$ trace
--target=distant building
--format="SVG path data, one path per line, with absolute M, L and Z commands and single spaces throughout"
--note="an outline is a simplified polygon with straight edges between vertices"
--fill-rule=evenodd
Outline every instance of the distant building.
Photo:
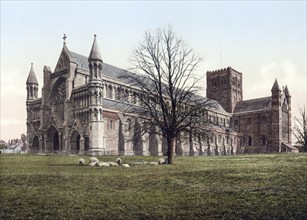
M 271 90 L 271 96 L 248 100 L 243 100 L 242 79 L 242 73 L 241 73 L 229 67 L 225 69 L 207 72 L 207 97 L 217 100 L 226 111 L 232 114 L 232 128 L 239 133 L 243 133 L 243 143 L 245 147 L 245 152 L 250 153 L 280 152 L 283 151 L 293 151 L 293 147 L 291 145 L 291 96 L 287 86 L 281 89 L 276 78 Z
M 132 112 L 125 112 L 124 107 L 128 105 L 141 106 L 140 101 L 136 99 L 137 88 L 132 87 L 121 76 L 128 72 L 103 62 L 95 36 L 90 53 L 88 57 L 69 51 L 64 40 L 63 48 L 54 71 L 52 72 L 50 67 L 44 66 L 44 84 L 42 90 L 42 97 L 38 99 L 38 84 L 32 63 L 27 82 L 27 134 L 30 152 L 52 152 L 124 155 L 161 155 L 167 152 L 165 140 L 157 135 L 145 135 L 138 140 L 134 139 L 139 129 L 134 129 L 140 122 L 136 114 Z M 203 139 L 195 133 L 184 132 L 177 139 L 175 149 L 176 155 L 222 155 L 246 152 L 281 152 L 285 148 L 290 149 L 291 141 L 291 97 L 287 87 L 281 90 L 276 79 L 272 91 L 272 96 L 255 100 L 243 101 L 242 82 L 242 74 L 229 67 L 226 69 L 207 72 L 207 98 L 214 99 L 221 104 L 203 116 L 212 124 L 207 139 Z

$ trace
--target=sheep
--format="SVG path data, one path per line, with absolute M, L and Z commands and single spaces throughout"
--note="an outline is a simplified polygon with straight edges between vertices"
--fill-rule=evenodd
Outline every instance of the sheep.
M 150 165 L 158 165 L 160 163 L 156 162 L 149 162 Z
M 86 165 L 85 164 L 85 160 L 82 158 L 80 158 L 79 161 L 78 161 L 80 166 Z
M 118 166 L 118 164 L 114 162 L 109 162 L 107 163 L 111 166 Z
M 116 160 L 115 160 L 118 165 L 121 165 L 122 163 L 122 162 L 121 158 L 116 158 Z
M 131 162 L 132 165 L 146 165 L 149 163 L 147 161 L 144 161 L 140 162 Z
M 103 162 L 99 162 L 98 161 L 97 166 L 102 167 L 108 167 L 111 165 L 108 163 Z
M 158 161 L 159 164 L 165 164 L 166 162 L 167 161 L 163 158 L 160 158 Z
M 128 167 L 126 168 L 130 167 L 129 164 L 121 164 L 122 167 Z
M 99 160 L 95 157 L 91 157 L 89 158 L 90 162 L 99 162 Z
M 90 162 L 89 165 L 90 166 L 91 166 L 93 167 L 97 165 L 97 161 L 92 161 L 94 162 Z

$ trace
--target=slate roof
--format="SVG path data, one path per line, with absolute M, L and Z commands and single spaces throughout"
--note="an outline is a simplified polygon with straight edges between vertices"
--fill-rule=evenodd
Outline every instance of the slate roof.
M 26 83 L 29 84 L 34 84 L 38 85 L 38 82 L 34 71 L 33 64 L 34 63 L 31 63 L 31 67 Z
M 120 68 L 114 66 L 106 63 L 102 63 L 102 69 L 103 75 L 110 77 L 117 80 L 128 84 L 132 84 L 130 79 L 128 77 L 124 77 L 122 76 L 133 75 L 135 76 L 136 74 Z M 70 52 L 71 55 L 75 60 L 78 64 L 78 67 L 86 70 L 89 71 L 88 62 L 88 57 L 79 54 L 74 52 Z M 218 102 L 214 100 L 210 100 L 209 102 L 211 106 L 211 109 L 222 113 L 226 113 L 226 112 Z M 111 103 L 111 100 L 106 99 L 105 104 L 110 104 L 110 106 L 114 107 L 115 103 L 117 109 L 114 110 L 121 110 L 129 106 L 125 106 L 121 105 L 115 101 Z M 208 99 L 209 98 L 198 95 L 194 97 L 197 99 L 202 99 L 205 103 Z M 139 75 L 137 76 L 140 77 L 144 78 L 146 81 L 146 77 Z M 149 82 L 148 85 L 150 84 Z
M 237 103 L 235 109 L 234 108 L 234 113 L 240 113 L 252 111 L 263 110 L 269 110 L 271 107 L 271 96 L 267 97 L 242 101 Z

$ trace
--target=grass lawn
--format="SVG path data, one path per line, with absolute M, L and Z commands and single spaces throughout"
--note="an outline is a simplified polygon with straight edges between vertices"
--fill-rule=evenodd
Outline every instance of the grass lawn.
M 178 157 L 174 159 L 175 165 L 161 165 L 157 166 L 143 165 L 133 166 L 129 168 L 119 167 L 100 167 L 78 166 L 78 160 L 81 156 L 50 156 L 28 155 L 2 155 L 0 157 L 1 174 L 0 179 L 1 186 L 0 219 L 165 219 L 307 219 L 307 154 L 242 155 L 238 156 L 208 157 Z M 159 157 L 122 157 L 123 161 L 128 163 L 142 160 L 157 161 Z M 115 157 L 97 157 L 102 161 L 115 161 Z M 89 157 L 82 156 L 87 162 Z

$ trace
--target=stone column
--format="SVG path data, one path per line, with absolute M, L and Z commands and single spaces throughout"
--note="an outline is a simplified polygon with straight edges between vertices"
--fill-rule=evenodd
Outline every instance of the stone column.
M 43 151 L 43 135 L 40 135 L 39 138 L 39 153 L 42 153 Z
M 85 140 L 83 136 L 81 136 L 80 139 L 80 149 L 79 154 L 84 154 L 85 150 Z

